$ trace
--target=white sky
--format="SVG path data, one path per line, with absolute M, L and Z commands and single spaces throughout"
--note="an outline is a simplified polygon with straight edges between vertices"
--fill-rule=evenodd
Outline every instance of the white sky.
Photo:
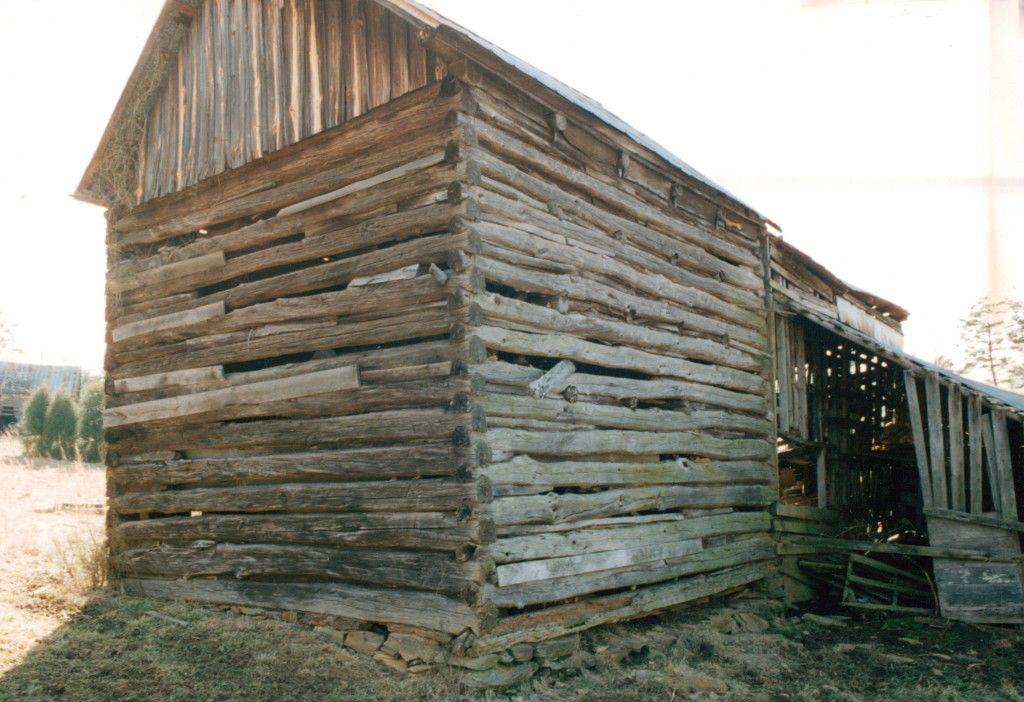
M 911 309 L 906 349 L 926 358 L 954 351 L 957 321 L 985 291 L 984 242 L 988 214 L 981 183 L 987 172 L 987 6 L 985 0 L 812 0 L 752 0 L 425 0 L 428 5 L 593 98 L 780 225 L 786 237 L 845 280 Z M 102 209 L 70 200 L 163 1 L 157 0 L 0 0 L 0 25 L 7 31 L 0 47 L 0 69 L 8 97 L 0 121 L 7 143 L 0 165 L 0 313 L 14 325 L 25 360 L 102 367 L 104 236 Z M 1018 232 L 1005 256 L 1024 258 L 1024 232 Z M 1021 266 L 1010 266 L 1015 296 L 1024 297 Z M 1024 173 L 1011 191 L 1024 200 Z

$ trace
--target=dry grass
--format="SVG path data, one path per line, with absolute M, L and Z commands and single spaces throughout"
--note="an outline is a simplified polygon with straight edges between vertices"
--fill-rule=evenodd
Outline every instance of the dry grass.
M 588 632 L 583 638 L 581 655 L 599 654 L 617 637 L 643 636 L 655 625 L 677 640 L 670 648 L 644 648 L 619 665 L 605 663 L 574 672 L 548 670 L 512 691 L 476 693 L 463 689 L 452 671 L 416 677 L 398 674 L 344 648 L 332 630 L 313 630 L 274 618 L 243 616 L 212 607 L 127 597 L 112 589 L 90 592 L 103 583 L 102 515 L 64 508 L 103 503 L 103 473 L 101 467 L 20 458 L 16 440 L 0 438 L 0 702 L 129 702 L 231 702 L 395 700 L 429 702 L 470 701 L 631 702 L 637 700 L 708 700 L 750 702 L 1024 702 L 1024 638 L 1018 630 L 974 627 L 928 619 L 876 617 L 838 627 L 820 626 L 770 601 L 741 597 L 707 607 L 684 610 L 655 621 L 631 623 Z M 757 615 L 767 631 L 722 633 L 719 625 L 737 612 Z
M 9 433 L 0 437 L 0 672 L 14 664 L 35 644 L 69 619 L 84 603 L 88 592 L 104 584 L 105 563 L 102 538 L 103 514 L 86 506 L 104 504 L 103 466 L 21 457 L 21 442 Z

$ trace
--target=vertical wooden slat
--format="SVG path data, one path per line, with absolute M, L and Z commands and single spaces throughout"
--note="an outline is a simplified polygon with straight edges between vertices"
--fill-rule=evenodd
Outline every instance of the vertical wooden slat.
M 983 510 L 983 444 L 982 404 L 978 396 L 971 394 L 968 398 L 969 477 L 970 501 L 970 512 L 980 514 Z
M 307 29 L 307 58 L 308 94 L 306 98 L 309 114 L 309 131 L 305 132 L 303 137 L 323 131 L 324 115 L 324 104 L 321 78 L 322 48 L 320 44 L 319 24 L 317 16 L 319 3 L 314 1 L 306 7 L 305 18 Z
M 213 18 L 212 34 L 214 51 L 213 60 L 213 67 L 215 90 L 213 141 L 213 161 L 210 175 L 224 172 L 227 162 L 227 148 L 228 118 L 227 109 L 228 87 L 228 49 L 229 15 L 228 0 L 219 0 Z
M 263 48 L 263 3 L 258 0 L 248 0 L 249 61 L 252 68 L 251 73 L 252 79 L 250 117 L 250 139 L 249 158 L 258 160 L 264 153 L 263 137 L 264 131 L 264 119 L 266 102 L 263 85 L 267 71 L 266 58 Z
M 925 378 L 925 386 L 927 402 L 928 432 L 930 461 L 932 485 L 932 496 L 935 508 L 948 508 L 948 497 L 945 449 L 943 435 L 941 388 L 937 373 L 928 373 Z
M 790 405 L 792 378 L 790 367 L 788 348 L 789 327 L 790 323 L 788 319 L 778 315 L 777 320 L 777 332 L 775 337 L 776 349 L 776 377 L 778 385 L 778 416 L 777 420 L 780 430 L 788 432 L 791 423 L 790 418 Z
M 999 468 L 997 464 L 993 427 L 991 414 L 984 414 L 982 420 L 985 466 L 985 471 L 994 510 L 1002 513 L 1002 507 L 999 495 L 1000 489 L 998 476 Z
M 186 82 L 187 64 L 187 42 L 179 49 L 175 77 L 177 116 L 177 139 L 174 169 L 174 176 L 175 190 L 184 187 L 185 181 L 184 164 L 186 149 L 187 110 L 186 106 L 188 97 Z
M 364 113 L 367 109 L 368 98 L 365 17 L 362 0 L 345 0 L 344 6 L 345 12 L 343 22 L 346 40 L 345 45 L 345 90 L 346 102 L 345 119 L 349 120 Z
M 324 11 L 324 24 L 326 48 L 324 61 L 326 80 L 326 86 L 325 123 L 327 127 L 335 126 L 344 122 L 344 84 L 343 80 L 342 23 L 342 2 L 321 3 Z
M 367 54 L 369 98 L 369 107 L 375 107 L 391 100 L 390 72 L 390 29 L 387 18 L 387 11 L 376 2 L 370 1 L 365 6 L 366 18 Z
M 912 371 L 907 370 L 903 372 L 911 425 L 923 504 L 925 509 L 933 508 L 934 504 L 932 496 L 931 473 L 929 464 L 927 447 L 925 441 L 925 434 L 917 388 L 917 382 L 916 377 Z
M 387 15 L 389 23 L 389 42 L 391 81 L 391 87 L 392 97 L 397 97 L 409 91 L 409 63 L 408 40 L 408 23 L 388 11 Z
M 995 462 L 996 470 L 996 481 L 999 490 L 998 497 L 995 501 L 1003 518 L 1007 520 L 1015 521 L 1018 516 L 1012 465 L 1012 457 L 1006 415 L 1001 411 L 991 411 L 991 418 Z
M 410 89 L 415 89 L 423 86 L 428 83 L 427 74 L 427 53 L 415 34 L 411 29 L 407 33 L 408 38 Z
M 291 144 L 300 141 L 303 129 L 302 76 L 304 67 L 303 56 L 302 25 L 298 0 L 289 0 L 285 17 L 285 24 L 287 40 L 286 50 L 287 62 L 288 87 L 286 143 Z
M 949 444 L 950 490 L 950 508 L 954 510 L 965 511 L 967 507 L 964 474 L 963 421 L 963 414 L 962 397 L 960 389 L 955 386 L 948 386 Z
M 816 462 L 816 480 L 817 506 L 824 509 L 828 507 L 827 478 L 827 447 L 821 447 L 818 452 Z
M 806 359 L 804 329 L 802 324 L 796 323 L 791 325 L 792 340 L 791 347 L 791 362 L 794 368 L 794 404 L 795 408 L 794 419 L 794 428 L 800 437 L 808 438 L 808 417 L 807 396 Z
M 270 12 L 268 16 L 268 31 L 272 89 L 272 109 L 270 115 L 270 138 L 273 150 L 278 150 L 285 145 L 287 130 L 287 80 L 284 50 L 284 6 L 278 2 L 271 2 Z

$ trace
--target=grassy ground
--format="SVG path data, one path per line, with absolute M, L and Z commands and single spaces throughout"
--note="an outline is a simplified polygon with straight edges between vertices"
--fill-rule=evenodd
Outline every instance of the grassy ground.
M 860 620 L 820 620 L 746 594 L 707 606 L 678 611 L 658 620 L 604 628 L 584 635 L 581 652 L 593 666 L 579 672 L 543 671 L 536 679 L 510 691 L 475 693 L 463 689 L 451 671 L 410 678 L 341 647 L 330 630 L 313 630 L 282 620 L 240 615 L 216 608 L 127 597 L 111 588 L 90 592 L 103 575 L 98 549 L 102 516 L 86 510 L 102 501 L 103 476 L 100 467 L 20 459 L 16 442 L 0 439 L 0 701 L 149 702 L 191 701 L 366 700 L 519 700 L 622 702 L 634 700 L 735 700 L 741 702 L 1024 702 L 1024 638 L 1018 630 L 951 624 L 938 619 L 877 617 Z M 607 653 L 624 640 L 647 643 L 618 664 Z

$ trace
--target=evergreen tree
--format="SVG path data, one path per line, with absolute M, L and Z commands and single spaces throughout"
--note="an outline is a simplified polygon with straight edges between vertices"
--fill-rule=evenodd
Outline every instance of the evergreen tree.
M 66 393 L 58 393 L 51 401 L 46 413 L 45 422 L 41 439 L 41 450 L 53 458 L 66 459 L 74 458 L 77 429 L 77 411 L 71 398 Z
M 999 387 L 1014 388 L 1024 387 L 1024 303 L 1008 300 L 992 301 L 984 297 L 973 305 L 968 316 L 961 321 L 961 341 L 966 363 L 961 372 L 974 375 L 980 379 Z
M 25 406 L 22 419 L 22 432 L 24 436 L 23 441 L 27 455 L 40 455 L 44 453 L 41 439 L 45 425 L 45 421 L 50 402 L 50 394 L 49 389 L 46 385 L 36 388 Z
M 103 441 L 103 422 L 102 411 L 105 405 L 105 396 L 102 382 L 94 381 L 84 386 L 80 396 L 80 408 L 78 422 L 78 444 L 82 460 L 89 462 L 98 462 L 103 460 L 105 447 Z

